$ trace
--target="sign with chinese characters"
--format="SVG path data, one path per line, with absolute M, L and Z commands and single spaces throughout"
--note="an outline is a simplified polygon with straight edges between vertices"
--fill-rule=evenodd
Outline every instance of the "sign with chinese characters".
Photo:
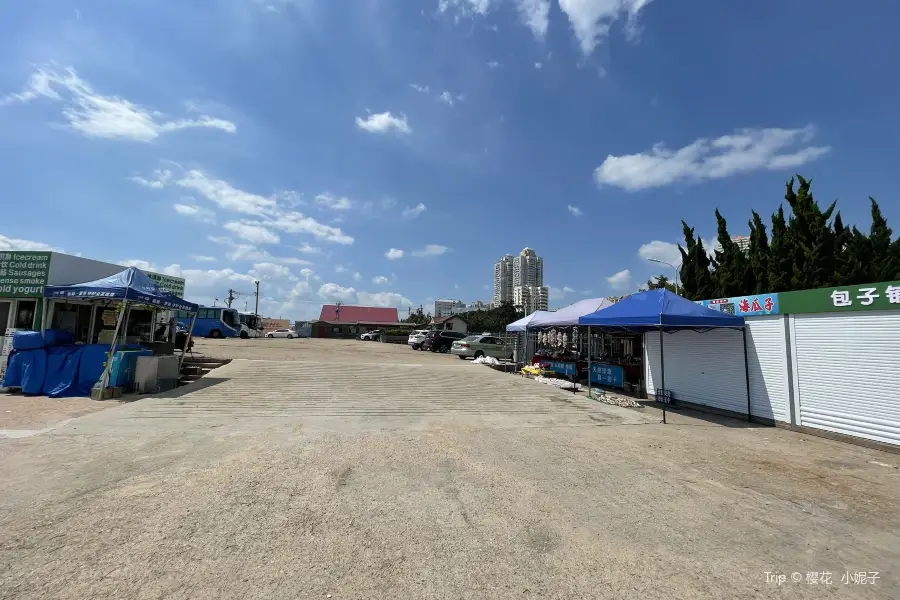
M 0 252 L 0 297 L 42 297 L 49 273 L 51 252 Z
M 574 362 L 562 361 L 545 361 L 541 363 L 542 368 L 551 370 L 557 374 L 568 377 L 576 376 L 576 365 Z
M 755 316 L 779 314 L 779 293 L 768 293 L 756 295 L 698 301 L 702 306 L 730 314 L 741 316 Z
M 181 278 L 164 275 L 151 272 L 145 271 L 148 277 L 156 283 L 162 291 L 166 291 L 180 298 L 184 298 L 185 288 L 185 280 Z
M 624 370 L 619 366 L 603 364 L 591 364 L 590 371 L 590 382 L 602 385 L 613 387 L 624 388 Z
M 665 405 L 671 406 L 675 406 L 676 402 L 671 390 L 659 388 L 656 388 L 655 399 L 656 402 Z
M 814 313 L 900 309 L 900 281 L 886 282 L 780 293 L 780 308 L 782 313 Z

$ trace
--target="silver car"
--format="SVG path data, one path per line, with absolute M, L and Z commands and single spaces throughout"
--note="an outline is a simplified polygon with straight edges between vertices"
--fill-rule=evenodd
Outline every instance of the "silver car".
M 460 359 L 471 358 L 478 358 L 484 356 L 490 356 L 500 360 L 505 360 L 511 358 L 512 354 L 511 348 L 500 339 L 494 336 L 486 335 L 473 335 L 454 342 L 450 349 L 451 353 L 457 355 Z

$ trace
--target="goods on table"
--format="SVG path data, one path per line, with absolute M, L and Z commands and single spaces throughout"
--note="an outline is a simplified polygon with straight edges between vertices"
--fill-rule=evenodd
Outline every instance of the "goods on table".
M 558 388 L 571 390 L 573 387 L 577 390 L 579 385 L 564 379 L 559 379 L 551 377 L 538 376 L 533 379 L 538 382 L 553 386 Z

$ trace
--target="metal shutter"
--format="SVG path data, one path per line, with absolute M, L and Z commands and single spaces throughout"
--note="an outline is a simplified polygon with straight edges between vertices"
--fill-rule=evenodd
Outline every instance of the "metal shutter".
M 742 332 L 733 330 L 711 330 L 704 333 L 681 331 L 671 334 L 663 334 L 665 347 L 666 387 L 673 392 L 676 399 L 745 414 L 747 410 L 747 395 Z M 645 367 L 648 394 L 653 394 L 660 383 L 660 352 L 658 331 L 645 334 Z
M 762 417 L 786 423 L 790 422 L 789 391 L 789 374 L 786 347 L 785 316 L 765 316 L 763 317 L 750 317 L 746 319 L 747 327 L 748 360 L 750 376 L 751 409 L 753 417 Z
M 792 337 L 794 341 L 795 389 L 800 425 L 893 444 L 900 444 L 900 326 L 900 313 L 893 311 L 874 311 L 837 314 L 792 315 Z

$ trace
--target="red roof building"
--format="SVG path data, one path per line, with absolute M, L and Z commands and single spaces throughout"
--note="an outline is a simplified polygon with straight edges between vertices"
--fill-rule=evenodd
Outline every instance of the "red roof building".
M 354 323 L 376 324 L 380 323 L 389 324 L 394 324 L 400 321 L 397 308 L 385 308 L 343 305 L 339 306 L 331 304 L 325 304 L 322 308 L 319 320 L 329 322 Z

